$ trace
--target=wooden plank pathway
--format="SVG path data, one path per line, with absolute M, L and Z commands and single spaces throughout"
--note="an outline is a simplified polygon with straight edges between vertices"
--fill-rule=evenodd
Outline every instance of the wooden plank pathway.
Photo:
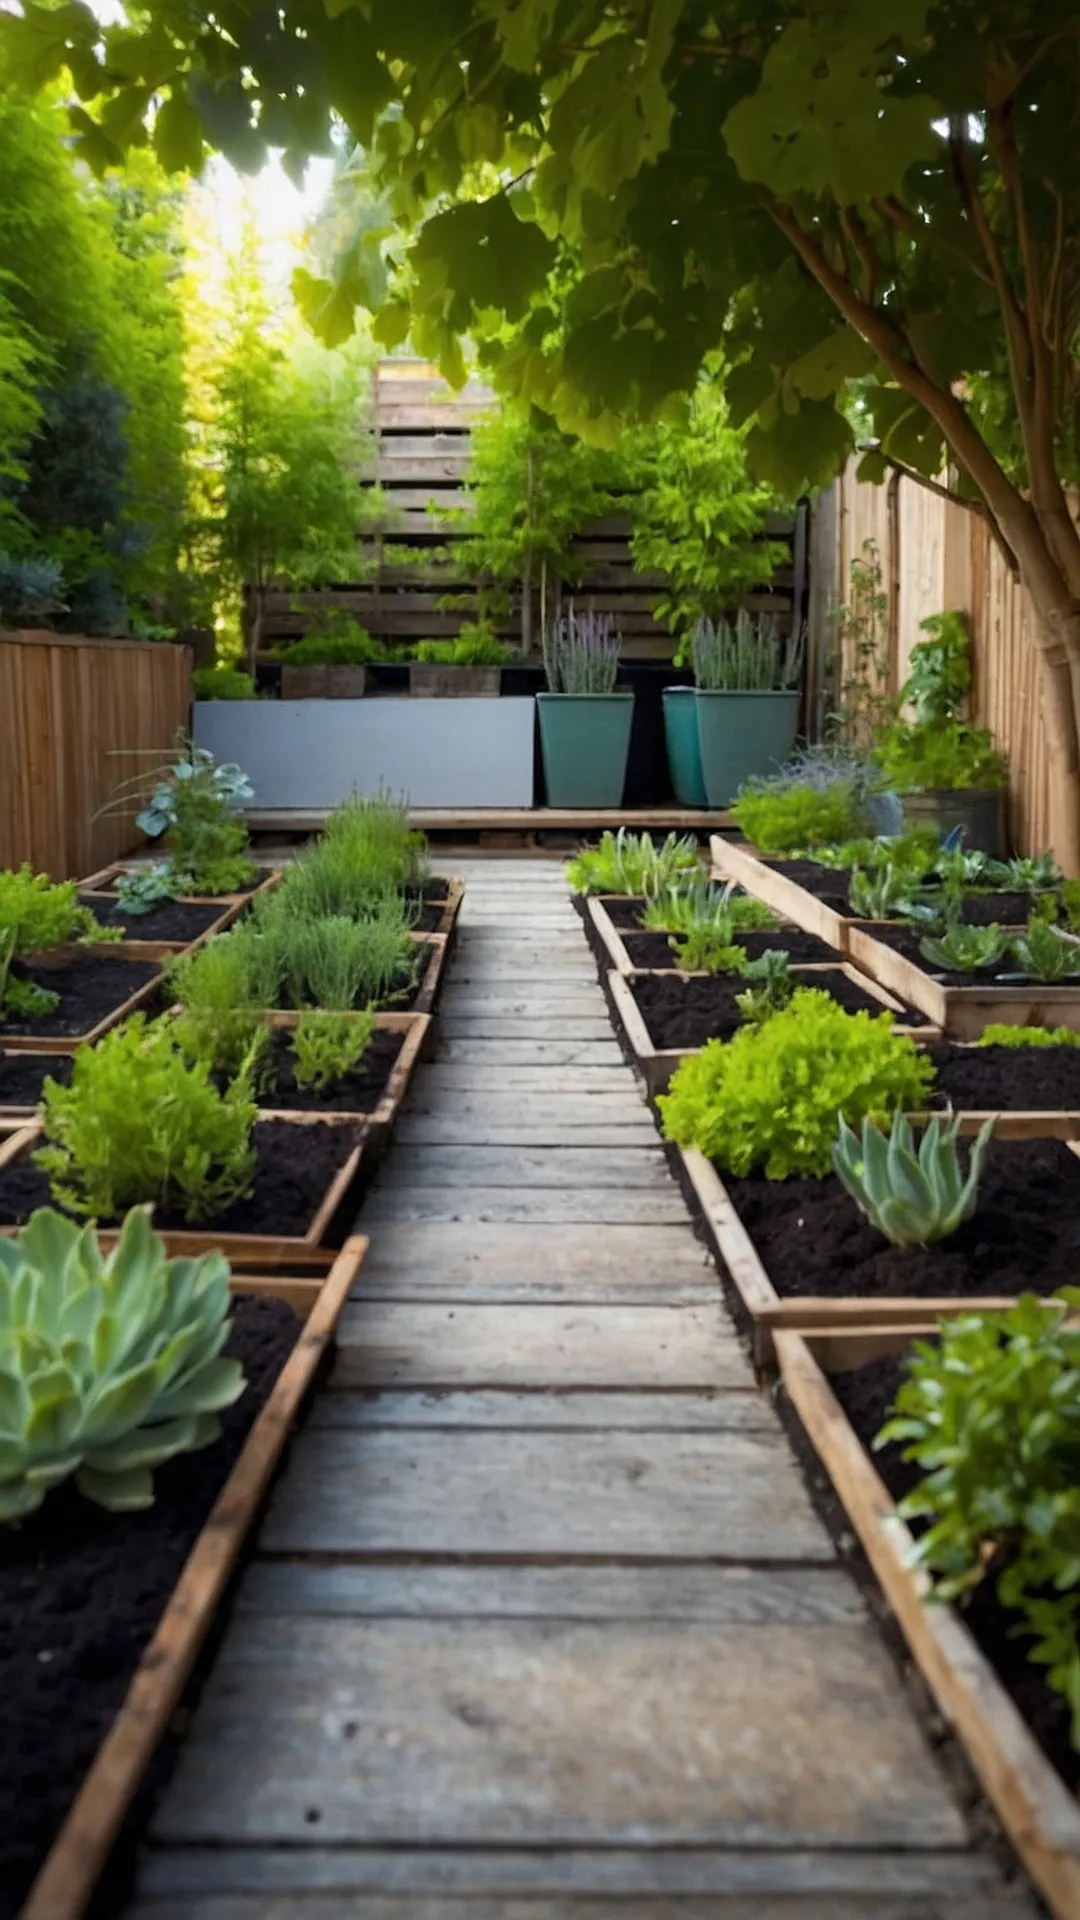
M 373 1248 L 343 1326 L 340 1357 L 274 1498 L 230 1628 L 156 1824 L 128 1920 L 1033 1920 L 1025 1890 L 974 1837 L 855 1587 L 816 1517 L 772 1409 L 758 1392 L 615 1040 L 558 865 L 467 862 L 469 885 L 435 1064 L 420 1070 L 397 1140 L 362 1214 Z

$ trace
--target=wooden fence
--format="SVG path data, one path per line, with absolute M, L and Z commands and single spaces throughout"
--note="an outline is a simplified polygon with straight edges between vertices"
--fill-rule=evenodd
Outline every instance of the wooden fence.
M 442 595 L 467 592 L 476 583 L 450 560 L 435 577 L 401 549 L 452 548 L 463 532 L 447 513 L 472 505 L 465 487 L 472 425 L 498 402 L 491 390 L 473 380 L 455 395 L 426 361 L 397 357 L 379 363 L 374 376 L 372 476 L 386 495 L 390 511 L 373 556 L 377 566 L 372 580 L 306 596 L 281 592 L 268 595 L 264 631 L 268 641 L 297 637 L 311 625 L 311 610 L 331 605 L 351 613 L 373 634 L 390 642 L 455 636 L 470 613 L 440 611 L 436 604 Z M 586 568 L 575 594 L 578 604 L 613 616 L 623 636 L 626 658 L 670 660 L 674 645 L 666 627 L 652 616 L 665 584 L 661 574 L 637 572 L 630 559 L 628 519 L 617 517 L 595 522 L 574 542 Z M 771 523 L 765 537 L 789 542 L 791 561 L 776 570 L 770 589 L 747 600 L 751 609 L 776 611 L 784 628 L 805 614 L 806 558 L 805 513 Z M 512 644 L 520 641 L 520 614 L 517 606 L 499 630 Z
M 921 638 L 920 621 L 936 612 L 955 609 L 969 613 L 973 638 L 972 719 L 991 730 L 1009 760 L 1012 835 L 1019 850 L 1033 853 L 1051 844 L 1049 767 L 1038 686 L 1038 663 L 1029 630 L 1027 600 L 1004 563 L 983 521 L 898 474 L 880 487 L 856 481 L 852 465 L 837 484 L 837 600 L 846 599 L 852 561 L 862 557 L 866 541 L 877 545 L 888 602 L 888 688 L 895 692 L 906 676 L 911 647 Z M 840 661 L 840 678 L 851 672 L 851 660 Z
M 154 764 L 152 750 L 166 753 L 189 717 L 191 650 L 179 646 L 31 633 L 0 635 L 0 869 L 28 860 L 57 879 L 82 877 L 130 850 L 139 837 L 130 818 L 92 818 L 123 780 Z

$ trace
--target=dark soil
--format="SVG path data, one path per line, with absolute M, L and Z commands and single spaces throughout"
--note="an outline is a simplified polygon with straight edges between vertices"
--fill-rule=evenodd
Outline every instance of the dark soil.
M 90 1031 L 104 1018 L 118 1009 L 137 989 L 161 974 L 161 967 L 154 962 L 128 960 L 90 949 L 65 964 L 36 961 L 31 965 L 15 962 L 11 972 L 61 994 L 60 1003 L 49 1012 L 32 1019 L 6 1019 L 0 1022 L 0 1039 L 5 1033 L 62 1037 L 79 1036 Z
M 1021 1111 L 1080 1110 L 1080 1048 L 1067 1045 L 1047 1047 L 959 1046 L 943 1042 L 927 1048 L 938 1070 L 938 1104 L 951 1104 L 954 1108 L 981 1111 Z
M 102 926 L 122 929 L 127 939 L 188 944 L 195 940 L 223 915 L 227 909 L 224 901 L 218 906 L 169 901 L 145 914 L 134 914 L 124 911 L 114 896 L 85 894 L 80 897 L 81 904 L 89 908 Z
M 847 897 L 849 876 L 846 871 L 823 867 L 812 860 L 800 859 L 766 859 L 762 863 L 792 881 L 819 900 L 826 906 L 844 915 L 850 915 Z
M 296 1111 L 319 1111 L 369 1113 L 379 1103 L 404 1042 L 404 1035 L 377 1029 L 358 1066 L 324 1093 L 298 1086 L 293 1075 L 290 1035 L 276 1031 L 267 1054 L 259 1066 L 268 1068 L 266 1078 L 261 1080 L 257 1096 L 259 1107 Z M 4 1081 L 0 1076 L 0 1098 Z
M 736 996 L 755 984 L 740 977 L 683 976 L 672 976 L 633 981 L 632 990 L 655 1048 L 660 1049 L 695 1048 L 714 1037 L 729 1038 L 743 1023 L 735 1002 Z M 875 1013 L 883 1011 L 880 1002 L 873 999 L 838 969 L 806 976 L 800 983 L 826 991 L 848 1012 L 866 1010 Z
M 190 1223 L 181 1214 L 156 1210 L 153 1223 L 160 1229 L 189 1230 L 211 1233 L 249 1233 L 303 1237 L 332 1180 L 364 1131 L 348 1123 L 318 1122 L 303 1125 L 268 1120 L 257 1123 L 254 1131 L 258 1158 L 251 1194 L 207 1222 Z M 0 1170 L 0 1224 L 19 1225 L 37 1208 L 52 1204 L 47 1177 L 24 1155 Z
M 970 893 L 964 896 L 962 918 L 968 924 L 982 926 L 993 924 L 1010 927 L 1026 925 L 1035 903 L 1034 896 L 1025 892 L 999 892 L 995 893 Z
M 1063 1699 L 1048 1688 L 1039 1669 L 1026 1656 L 1027 1640 L 1009 1637 L 1016 1618 L 998 1604 L 991 1581 L 986 1582 L 962 1610 L 965 1620 L 1046 1755 L 1074 1792 L 1080 1784 L 1080 1757 L 1069 1741 L 1069 1715 Z M 855 1370 L 833 1376 L 830 1383 L 856 1433 L 867 1449 L 884 1423 L 905 1373 L 899 1356 L 886 1356 Z M 901 1446 L 891 1442 L 872 1457 L 893 1499 L 901 1499 L 920 1478 L 918 1469 L 901 1459 Z
M 993 986 L 998 980 L 1001 973 L 1010 970 L 1010 962 L 1006 953 L 992 967 L 964 972 L 947 970 L 936 966 L 921 952 L 921 941 L 927 937 L 926 933 L 911 927 L 874 922 L 873 937 L 911 961 L 929 976 L 948 987 Z M 1020 982 L 1009 982 L 1010 986 Z
M 22 1053 L 0 1053 L 0 1106 L 16 1106 L 34 1110 L 40 1100 L 44 1079 L 51 1076 L 64 1086 L 70 1082 L 72 1067 L 71 1056 Z
M 821 866 L 810 860 L 777 860 L 765 860 L 766 865 L 790 879 L 828 906 L 848 917 L 852 917 L 848 897 L 850 872 Z M 964 896 L 962 919 L 970 925 L 986 925 L 996 922 L 1002 925 L 1017 926 L 1027 923 L 1035 898 L 1027 892 L 998 892 L 992 893 L 973 891 Z
M 787 951 L 793 964 L 837 963 L 837 950 L 818 937 L 788 926 L 782 926 L 771 932 L 756 932 L 737 934 L 736 941 L 745 948 L 751 960 L 757 958 L 769 948 Z M 674 969 L 677 964 L 666 933 L 623 933 L 622 939 L 634 967 L 655 970 Z
M 299 1319 L 283 1302 L 251 1296 L 238 1298 L 226 1352 L 242 1361 L 248 1384 L 240 1400 L 222 1416 L 222 1434 L 212 1446 L 169 1462 L 155 1474 L 155 1506 L 141 1513 L 111 1514 L 83 1499 L 69 1484 L 48 1495 L 42 1508 L 18 1526 L 0 1529 L 0 1695 L 4 1702 L 4 1739 L 0 1753 L 0 1920 L 12 1920 L 114 1716 L 192 1547 L 298 1335 Z
M 1080 1165 L 1065 1143 L 1052 1140 L 992 1141 L 985 1157 L 977 1213 L 954 1236 L 928 1249 L 895 1249 L 871 1226 L 835 1177 L 770 1181 L 758 1175 L 724 1182 L 777 1292 L 783 1296 L 957 1297 L 1014 1295 L 1026 1290 L 1045 1295 L 1066 1284 L 1072 1285 L 1080 1268 Z

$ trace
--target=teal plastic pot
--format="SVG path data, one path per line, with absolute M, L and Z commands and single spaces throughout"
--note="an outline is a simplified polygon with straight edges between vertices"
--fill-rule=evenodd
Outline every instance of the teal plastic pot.
M 796 732 L 800 698 L 797 691 L 740 692 L 696 689 L 695 701 L 702 772 L 709 807 L 727 807 L 747 778 L 773 773 L 791 754 Z
M 616 808 L 622 803 L 634 702 L 632 692 L 594 695 L 555 694 L 548 692 L 537 695 L 541 741 L 548 806 Z
M 958 827 L 964 828 L 964 850 L 983 852 L 997 859 L 1003 858 L 1006 850 L 1006 795 L 1004 789 L 928 790 L 902 796 L 904 819 L 909 828 L 930 824 L 945 835 Z
M 708 803 L 702 771 L 696 704 L 696 690 L 691 687 L 673 687 L 662 690 L 662 698 L 667 755 L 673 790 L 680 805 L 688 807 L 703 807 Z

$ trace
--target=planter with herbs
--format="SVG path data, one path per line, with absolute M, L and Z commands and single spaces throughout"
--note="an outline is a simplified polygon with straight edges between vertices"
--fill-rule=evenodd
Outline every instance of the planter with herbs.
M 1072 1920 L 1080 1908 L 1080 1715 L 1077 1711 L 1080 1599 L 1075 1462 L 1080 1331 L 1063 1320 L 1074 1299 L 1038 1302 L 1029 1295 L 1005 1315 L 967 1316 L 942 1325 L 935 1338 L 913 1343 L 908 1335 L 836 1330 L 819 1335 L 777 1332 L 776 1349 L 785 1395 L 781 1408 L 834 1537 L 850 1523 L 942 1713 L 961 1741 L 987 1795 L 1056 1920 Z M 817 1461 L 832 1483 L 823 1491 Z
M 41 1215 L 21 1237 L 0 1244 L 0 1294 L 18 1292 L 35 1341 L 0 1340 L 0 1367 L 28 1390 L 47 1372 L 56 1418 L 46 1425 L 20 1416 L 14 1395 L 5 1418 L 5 1469 L 0 1491 L 0 1537 L 0 1595 L 6 1595 L 5 1758 L 0 1765 L 2 1911 L 32 1920 L 82 1915 L 94 1896 L 117 1912 L 151 1800 L 137 1799 L 204 1644 L 305 1396 L 328 1352 L 367 1242 L 350 1240 L 329 1275 L 315 1282 L 232 1278 L 220 1252 L 171 1266 L 142 1209 L 128 1215 L 113 1254 L 59 1215 Z M 118 1360 L 115 1327 L 124 1335 Z
M 699 767 L 708 806 L 727 807 L 747 780 L 768 774 L 787 760 L 794 743 L 798 719 L 804 646 L 800 631 L 781 637 L 774 615 L 755 616 L 741 608 L 734 624 L 722 619 L 716 624 L 703 616 L 692 636 Z
M 736 1309 L 757 1326 L 759 1353 L 766 1354 L 771 1328 L 924 1323 L 928 1315 L 1007 1305 L 1026 1289 L 1047 1295 L 1073 1279 L 1080 1254 L 1080 1158 L 1051 1122 L 1039 1134 L 1031 1114 L 989 1116 L 925 1116 L 943 1097 L 935 1085 L 935 1059 L 895 1029 L 887 1016 L 847 1015 L 823 995 L 800 989 L 784 1012 L 684 1061 L 659 1104 L 665 1133 L 680 1149 L 684 1180 L 735 1290 Z
M 622 803 L 634 705 L 634 693 L 616 691 L 621 644 L 608 615 L 578 614 L 572 607 L 547 629 L 544 639 L 544 663 L 549 689 L 536 696 L 548 807 L 571 808 L 617 808 Z
M 90 910 L 80 903 L 75 882 L 52 883 L 46 874 L 35 874 L 29 865 L 0 873 L 0 1047 L 65 1054 L 86 1040 L 94 1040 L 155 994 L 162 976 L 160 964 L 127 947 L 116 932 L 103 928 Z
M 989 732 L 960 717 L 972 685 L 970 634 L 965 614 L 951 610 L 924 619 L 920 629 L 929 636 L 910 649 L 909 676 L 895 700 L 890 720 L 876 730 L 874 753 L 884 781 L 900 796 L 908 827 L 928 826 L 940 834 L 961 830 L 969 848 L 997 858 L 1006 850 L 1007 768 Z

